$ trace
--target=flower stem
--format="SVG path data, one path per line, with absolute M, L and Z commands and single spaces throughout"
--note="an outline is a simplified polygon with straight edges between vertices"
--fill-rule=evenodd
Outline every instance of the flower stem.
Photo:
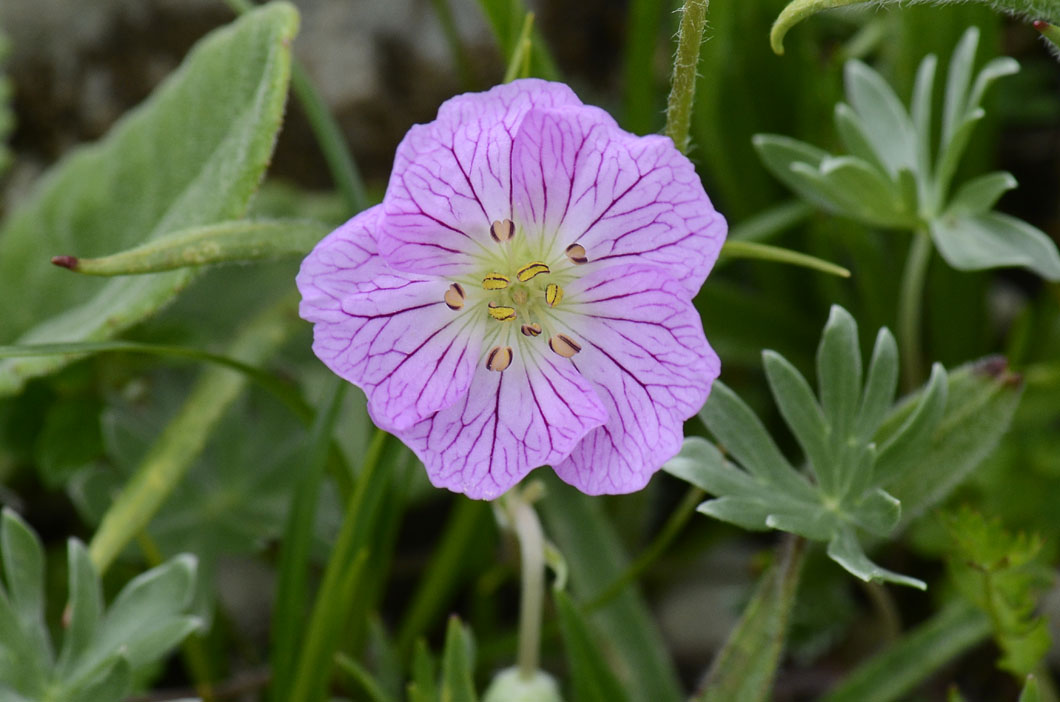
M 544 537 L 540 521 L 535 511 L 523 494 L 513 491 L 505 500 L 512 527 L 519 543 L 521 559 L 521 581 L 522 586 L 517 660 L 520 677 L 527 680 L 532 679 L 538 670 L 544 590 Z
M 902 277 L 899 295 L 898 326 L 903 376 L 903 385 L 906 390 L 912 390 L 924 377 L 921 335 L 921 315 L 923 304 L 923 295 L 928 265 L 932 251 L 932 243 L 929 235 L 922 231 L 916 231 L 908 255 Z
M 687 153 L 689 142 L 689 132 L 695 89 L 696 73 L 709 2 L 705 0 L 685 0 L 678 32 L 678 44 L 674 65 L 671 90 L 668 101 L 666 126 L 665 131 L 682 154 Z

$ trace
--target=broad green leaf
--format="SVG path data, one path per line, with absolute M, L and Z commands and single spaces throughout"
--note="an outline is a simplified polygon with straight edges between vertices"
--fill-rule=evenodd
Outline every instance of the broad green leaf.
M 1004 360 L 994 358 L 962 366 L 948 374 L 946 411 L 916 463 L 919 469 L 906 472 L 903 478 L 885 486 L 903 505 L 903 524 L 907 524 L 926 509 L 939 502 L 971 472 L 996 446 L 1001 437 L 1007 430 L 1022 395 L 1023 385 L 1020 377 L 1007 371 Z M 908 416 L 910 405 L 916 398 L 912 398 L 906 404 L 897 408 L 884 425 L 884 434 Z
M 464 627 L 456 617 L 451 617 L 448 624 L 442 662 L 442 677 L 439 702 L 474 702 L 478 699 L 473 682 L 474 644 L 469 630 Z
M 925 591 L 927 585 L 921 580 L 899 574 L 881 567 L 869 560 L 862 549 L 852 529 L 848 527 L 842 527 L 837 531 L 828 545 L 827 551 L 828 555 L 850 573 L 867 582 L 874 581 L 887 581 L 920 589 Z
M 703 692 L 693 698 L 693 702 L 762 702 L 768 700 L 772 681 L 783 650 L 792 609 L 794 605 L 804 557 L 805 544 L 794 537 L 787 537 L 778 559 L 762 577 L 739 622 L 714 660 Z
M 1016 179 L 1010 174 L 1006 172 L 994 172 L 977 177 L 962 184 L 956 191 L 949 204 L 947 214 L 953 216 L 973 216 L 982 214 L 992 210 L 1002 195 L 1018 186 Z
M 268 162 L 283 113 L 290 67 L 290 46 L 297 24 L 297 13 L 289 3 L 277 2 L 248 14 L 204 39 L 189 55 L 180 69 L 142 106 L 128 116 L 101 142 L 78 150 L 51 173 L 33 196 L 0 227 L 0 340 L 32 343 L 103 340 L 150 315 L 188 283 L 192 273 L 188 270 L 109 281 L 65 276 L 47 263 L 50 256 L 72 252 L 91 257 L 127 249 L 169 233 L 242 216 Z M 71 361 L 70 355 L 0 360 L 0 395 L 16 392 L 28 378 L 51 372 Z
M 894 177 L 903 168 L 915 169 L 917 164 L 917 137 L 911 120 L 903 105 L 888 83 L 875 71 L 860 61 L 852 60 L 845 63 L 844 72 L 846 92 L 853 108 L 857 113 L 866 129 L 866 134 L 878 160 L 885 164 L 888 172 Z
M 896 341 L 888 329 L 880 328 L 875 342 L 856 422 L 856 434 L 863 439 L 870 439 L 892 406 L 897 386 L 898 376 L 898 354 Z
M 916 396 L 905 401 L 904 407 L 912 408 L 911 412 L 903 413 L 900 426 L 894 419 L 897 413 L 892 413 L 877 436 L 880 449 L 875 469 L 874 482 L 893 492 L 891 485 L 909 475 L 915 475 L 917 479 L 922 479 L 922 475 L 916 472 L 915 468 L 931 464 L 926 462 L 923 456 L 946 410 L 948 392 L 947 375 L 940 364 L 935 364 L 926 387 Z
M 896 702 L 905 698 L 916 687 L 946 664 L 988 637 L 990 630 L 989 620 L 977 609 L 962 600 L 958 600 L 904 635 L 891 645 L 862 664 L 842 680 L 839 685 L 823 698 L 821 702 Z
M 932 222 L 931 235 L 942 256 L 950 265 L 959 270 L 979 270 L 1010 266 L 1022 266 L 1051 281 L 1060 281 L 1060 254 L 1055 243 L 1042 231 L 1016 218 L 995 212 L 973 216 L 946 215 Z
M 567 594 L 561 591 L 554 591 L 554 599 L 558 612 L 561 631 L 573 686 L 573 699 L 577 702 L 628 702 L 629 698 L 609 666 L 600 645 L 606 640 L 593 633 L 589 624 Z
M 31 655 L 42 661 L 51 662 L 52 653 L 48 634 L 44 622 L 44 552 L 39 538 L 17 513 L 5 507 L 0 515 L 0 555 L 3 559 L 4 575 L 12 609 L 17 617 L 18 624 L 25 639 L 31 646 Z
M 66 630 L 57 670 L 60 676 L 65 677 L 71 673 L 73 663 L 87 653 L 92 646 L 99 628 L 103 612 L 103 602 L 100 581 L 83 544 L 74 538 L 68 541 L 68 590 L 70 603 L 69 624 Z
M 237 220 L 185 229 L 165 234 L 154 240 L 126 251 L 98 258 L 81 258 L 74 256 L 58 256 L 52 262 L 86 275 L 111 276 L 152 273 L 223 263 L 241 263 L 292 256 L 305 256 L 331 229 L 330 225 L 302 220 Z

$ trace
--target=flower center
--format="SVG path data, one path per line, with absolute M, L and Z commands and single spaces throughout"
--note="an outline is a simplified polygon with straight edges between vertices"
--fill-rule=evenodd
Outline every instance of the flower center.
M 540 251 L 534 256 L 528 243 L 517 236 L 517 227 L 511 219 L 493 221 L 489 235 L 501 249 L 496 257 L 491 256 L 488 271 L 481 278 L 481 287 L 486 293 L 485 310 L 491 325 L 489 337 L 495 340 L 509 342 L 492 346 L 486 354 L 484 363 L 487 369 L 502 372 L 511 366 L 515 354 L 510 344 L 519 340 L 511 335 L 516 325 L 507 326 L 517 320 L 520 334 L 528 342 L 546 333 L 548 347 L 559 356 L 570 359 L 581 350 L 581 345 L 565 333 L 552 333 L 553 309 L 561 305 L 565 294 L 561 285 L 572 277 L 568 272 L 571 268 L 588 262 L 585 247 L 578 243 L 570 244 L 564 252 L 569 265 L 564 266 L 562 254 L 550 259 L 547 251 Z M 444 302 L 452 310 L 462 309 L 467 296 L 462 284 L 453 282 L 444 294 Z M 559 273 L 552 270 L 558 266 Z

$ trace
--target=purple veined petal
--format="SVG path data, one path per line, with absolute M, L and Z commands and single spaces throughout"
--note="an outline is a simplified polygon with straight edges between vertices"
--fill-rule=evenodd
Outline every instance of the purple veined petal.
M 576 242 L 585 247 L 590 265 L 650 262 L 665 269 L 675 279 L 681 282 L 689 298 L 698 291 L 717 258 L 727 232 L 726 220 L 714 210 L 690 161 L 677 151 L 670 139 L 656 135 L 640 137 L 622 131 L 607 113 L 590 106 L 531 109 L 521 122 L 513 150 L 513 176 L 515 221 L 538 237 L 558 237 L 557 244 L 548 248 L 557 252 Z
M 515 342 L 512 364 L 503 372 L 489 371 L 480 361 L 468 396 L 398 435 L 422 460 L 433 484 L 478 499 L 493 499 L 513 487 L 533 468 L 562 461 L 586 434 L 607 421 L 606 411 L 588 382 L 566 361 L 548 352 L 543 338 L 528 342 Z
M 488 230 L 493 221 L 512 218 L 511 165 L 512 140 L 525 113 L 532 108 L 582 104 L 567 85 L 535 79 L 525 79 L 494 87 L 487 92 L 466 94 L 452 98 L 441 106 L 435 122 L 413 126 L 399 146 L 384 202 L 386 214 L 379 239 L 380 252 L 389 264 L 404 271 L 450 276 L 468 272 L 473 256 L 482 254 L 484 248 L 493 249 Z
M 388 430 L 404 429 L 448 406 L 467 392 L 480 351 L 484 320 L 476 311 L 473 296 L 461 310 L 451 310 L 443 299 L 451 282 L 431 276 L 413 276 L 390 269 L 376 251 L 372 232 L 382 213 L 378 206 L 359 215 L 324 239 L 304 261 L 296 282 L 303 296 L 299 314 L 314 325 L 313 351 L 334 373 L 364 389 L 377 424 Z
M 589 433 L 566 459 L 553 467 L 560 478 L 588 494 L 625 493 L 643 489 L 654 472 L 679 451 L 683 436 L 683 422 L 702 407 L 720 370 L 720 361 L 706 341 L 699 316 L 681 285 L 653 266 L 640 264 L 604 267 L 569 285 L 563 311 L 556 320 L 566 327 L 565 332 L 582 347 L 570 362 L 592 385 L 608 410 L 609 421 Z

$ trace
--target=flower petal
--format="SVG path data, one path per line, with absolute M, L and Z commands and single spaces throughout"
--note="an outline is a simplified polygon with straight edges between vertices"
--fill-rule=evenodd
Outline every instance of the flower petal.
M 481 349 L 483 315 L 473 313 L 473 303 L 454 311 L 443 300 L 449 284 L 445 279 L 405 274 L 390 269 L 376 251 L 373 233 L 383 211 L 377 206 L 355 217 L 323 240 L 304 261 L 296 282 L 303 296 L 299 314 L 315 324 L 313 351 L 337 375 L 359 386 L 367 393 L 375 422 L 387 430 L 405 429 L 450 404 L 466 393 Z
M 536 106 L 580 105 L 580 101 L 566 85 L 527 78 L 495 87 L 487 92 L 461 95 L 444 102 L 435 121 L 412 127 L 398 148 L 385 200 L 386 215 L 379 241 L 380 252 L 393 267 L 412 272 L 454 275 L 468 272 L 474 257 L 493 251 L 488 229 L 493 221 L 512 218 L 511 167 L 512 139 L 525 113 Z
M 566 326 L 564 332 L 582 346 L 571 362 L 592 385 L 608 410 L 609 420 L 584 438 L 566 460 L 554 466 L 559 477 L 587 494 L 622 493 L 643 489 L 653 473 L 680 450 L 683 434 L 683 422 L 703 406 L 721 364 L 704 337 L 700 319 L 682 287 L 653 265 L 629 264 L 602 269 L 569 285 L 562 312 L 557 310 L 557 321 Z
M 638 137 L 621 130 L 607 113 L 591 106 L 530 109 L 521 122 L 512 153 L 515 221 L 532 233 L 527 236 L 559 237 L 558 245 L 546 247 L 557 252 L 576 242 L 584 247 L 590 266 L 646 260 L 663 268 L 681 282 L 689 298 L 697 293 L 714 263 L 727 234 L 726 220 L 714 210 L 690 161 L 676 150 L 670 138 L 655 135 Z
M 564 360 L 549 353 L 541 339 L 520 342 L 513 339 L 515 349 L 512 364 L 502 373 L 487 370 L 483 363 L 479 363 L 469 394 L 461 401 L 398 435 L 423 461 L 433 484 L 479 499 L 493 499 L 513 486 L 533 468 L 562 461 L 586 434 L 606 420 L 606 412 L 590 385 Z

